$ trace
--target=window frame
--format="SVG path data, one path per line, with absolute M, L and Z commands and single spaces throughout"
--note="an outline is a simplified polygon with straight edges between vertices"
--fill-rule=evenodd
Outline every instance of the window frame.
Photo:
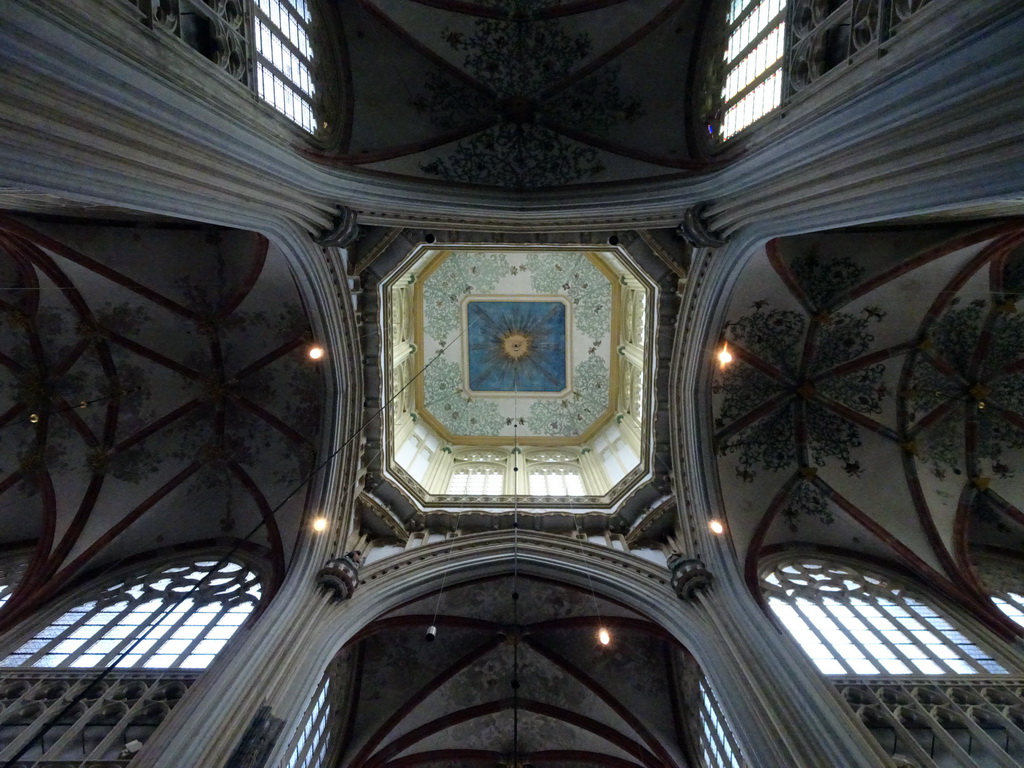
M 56 673 L 79 670 L 101 669 L 114 663 L 150 625 L 149 621 L 159 616 L 159 624 L 168 627 L 143 640 L 129 655 L 117 662 L 116 669 L 123 671 L 171 670 L 198 674 L 209 668 L 224 649 L 259 616 L 270 598 L 270 565 L 238 550 L 227 562 L 254 576 L 259 590 L 259 598 L 243 598 L 253 587 L 248 586 L 227 601 L 195 601 L 183 611 L 165 611 L 170 604 L 183 604 L 190 592 L 179 592 L 181 601 L 131 594 L 136 589 L 144 593 L 146 583 L 163 581 L 159 577 L 172 569 L 193 568 L 202 563 L 218 564 L 225 555 L 224 550 L 202 550 L 185 555 L 177 554 L 143 560 L 110 574 L 92 578 L 23 622 L 0 648 L 0 670 L 7 672 L 34 670 Z M 186 640 L 185 648 L 178 652 L 172 665 L 152 664 L 154 657 L 171 655 L 160 653 L 161 646 L 172 640 Z M 193 616 L 212 613 L 202 608 L 219 603 L 216 620 L 204 622 L 191 638 L 172 637 L 184 627 L 200 625 Z M 123 619 L 157 600 L 161 601 L 125 632 L 120 628 Z M 72 637 L 79 628 L 98 625 L 93 619 L 105 613 L 107 617 L 100 629 L 83 638 Z M 59 646 L 81 640 L 75 648 L 59 652 L 64 655 L 57 663 L 44 665 L 38 662 L 54 654 Z M 223 617 L 237 613 L 238 604 L 245 602 L 252 606 L 236 624 L 223 624 Z M 210 656 L 204 666 L 184 665 L 193 656 Z M 200 644 L 208 641 L 220 644 L 212 653 L 198 652 Z M 102 653 L 102 658 L 90 664 L 75 663 L 84 657 Z M 228 627 L 232 629 L 225 638 L 210 637 L 211 632 Z M 24 654 L 26 658 L 16 663 L 6 663 L 13 655 Z M 88 653 L 97 643 L 103 643 L 106 650 Z M 127 588 L 114 592 L 119 585 Z
M 721 39 L 714 54 L 722 58 L 722 69 L 715 96 L 718 106 L 713 128 L 719 144 L 723 144 L 748 131 L 751 127 L 778 110 L 783 100 L 785 65 L 788 57 L 789 41 L 788 31 L 790 4 L 789 0 L 732 0 L 719 6 L 719 12 L 725 11 L 718 23 L 724 24 Z M 730 86 L 730 77 L 739 71 L 752 56 L 756 56 L 761 45 L 768 45 L 769 38 L 777 32 L 778 57 L 773 60 L 760 63 L 754 59 L 752 64 L 756 71 L 730 95 L 725 95 Z M 729 116 L 758 92 L 775 103 L 745 121 L 740 117 L 738 127 L 731 128 Z M 767 9 L 767 14 L 760 27 L 732 52 L 733 36 L 742 31 L 763 6 Z M 779 6 L 773 15 L 770 11 L 773 5 Z
M 998 611 L 1024 631 L 1024 560 L 1005 554 L 985 553 L 981 555 L 972 554 L 972 563 L 975 579 Z
M 949 678 L 963 680 L 1012 677 L 1021 671 L 1012 654 L 1004 651 L 999 641 L 970 616 L 911 580 L 868 562 L 801 551 L 788 551 L 763 559 L 758 568 L 760 586 L 766 609 L 823 676 L 830 678 Z M 873 594 L 870 600 L 861 597 L 866 607 L 878 613 L 877 621 L 849 601 L 851 587 L 833 590 L 811 585 L 790 587 L 795 594 L 785 596 L 786 588 L 767 580 L 787 567 L 806 572 L 809 567 L 823 571 L 841 570 L 861 579 L 861 589 Z M 840 605 L 853 621 L 841 623 L 842 613 L 823 605 L 827 599 Z M 811 619 L 816 613 L 796 604 L 801 600 L 825 614 L 817 625 Z M 807 634 L 802 640 L 793 629 L 795 616 Z M 877 655 L 868 645 L 886 649 L 888 656 Z M 786 611 L 779 611 L 776 604 L 784 604 L 792 615 L 787 622 Z M 818 593 L 817 601 L 798 592 Z M 835 583 L 833 579 L 816 579 L 817 584 Z M 822 649 L 827 657 L 814 656 L 815 649 Z M 928 634 L 940 640 L 929 644 Z M 893 605 L 894 610 L 884 605 L 884 599 Z M 866 632 L 874 642 L 865 643 Z M 939 671 L 926 671 L 930 664 Z M 851 649 L 859 655 L 847 655 Z M 863 625 L 859 632 L 855 623 Z M 977 649 L 977 656 L 968 649 Z
M 259 99 L 310 135 L 317 133 L 320 118 L 317 107 L 318 84 L 315 75 L 315 51 L 312 26 L 314 0 L 253 0 L 251 29 L 253 58 L 253 87 Z M 301 38 L 298 42 L 272 18 L 274 9 L 288 16 L 289 24 Z M 300 71 L 298 80 L 285 71 L 284 58 L 289 55 Z M 281 47 L 280 55 L 281 65 L 275 62 L 275 43 Z M 300 82 L 303 72 L 310 88 L 306 91 Z M 264 45 L 265 38 L 271 40 L 270 51 Z M 261 28 L 266 31 L 266 37 L 261 32 Z

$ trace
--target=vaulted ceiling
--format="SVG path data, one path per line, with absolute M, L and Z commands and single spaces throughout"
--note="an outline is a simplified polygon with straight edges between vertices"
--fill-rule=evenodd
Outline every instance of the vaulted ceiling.
M 339 764 L 396 768 L 400 766 L 512 765 L 517 739 L 520 764 L 561 768 L 585 766 L 681 768 L 691 765 L 687 758 L 688 707 L 692 706 L 697 678 L 694 662 L 657 627 L 632 611 L 576 589 L 541 580 L 505 577 L 464 584 L 410 603 L 383 616 L 348 647 L 346 669 L 339 677 L 355 696 L 349 708 L 334 725 L 342 739 Z M 600 625 L 611 631 L 611 643 L 601 646 L 597 636 Z M 424 634 L 431 624 L 437 625 L 437 640 L 427 643 Z M 514 675 L 520 683 L 515 696 L 511 683 Z
M 336 87 L 341 103 L 335 108 L 343 125 L 328 126 L 337 143 L 313 155 L 323 161 L 387 175 L 519 189 L 626 180 L 696 172 L 708 166 L 693 153 L 688 133 L 688 86 L 701 3 L 688 0 L 629 2 L 622 0 L 468 0 L 359 0 L 337 3 L 344 78 Z
M 280 510 L 276 510 L 314 467 L 323 398 L 320 374 L 305 356 L 311 333 L 289 267 L 282 255 L 257 234 L 192 225 L 1 218 L 0 231 L 0 546 L 28 547 L 34 556 L 12 605 L 31 595 L 39 601 L 83 572 L 171 546 L 240 540 L 262 523 L 250 542 L 263 549 L 272 566 L 271 581 L 279 581 L 296 542 L 304 504 L 304 488 Z
M 722 336 L 737 360 L 715 376 L 713 406 L 719 476 L 733 539 L 752 581 L 760 555 L 796 543 L 856 552 L 909 569 L 943 589 L 972 584 L 971 557 L 975 549 L 994 546 L 1024 552 L 1024 489 L 1018 476 L 1024 469 L 1024 321 L 1017 304 L 1024 291 L 1024 227 L 1019 222 L 999 225 L 893 226 L 781 238 L 753 256 L 737 283 Z

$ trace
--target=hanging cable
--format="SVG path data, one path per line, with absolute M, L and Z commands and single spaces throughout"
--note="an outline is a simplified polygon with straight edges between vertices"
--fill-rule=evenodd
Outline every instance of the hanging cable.
M 513 428 L 514 432 L 513 451 L 513 494 L 514 504 L 513 527 L 513 571 L 512 588 L 513 628 L 513 675 L 511 684 L 513 699 L 513 768 L 519 768 L 519 740 L 518 736 L 519 704 L 519 683 L 518 674 L 519 668 L 518 651 L 520 630 L 518 612 L 519 595 L 518 590 L 518 490 L 519 454 L 518 437 L 518 362 L 513 371 L 514 397 L 514 411 Z
M 329 455 L 319 463 L 272 509 L 242 538 L 237 540 L 206 574 L 187 591 L 178 595 L 178 599 L 168 603 L 155 621 L 151 619 L 143 628 L 139 636 L 134 640 L 109 664 L 63 707 L 50 718 L 36 735 L 31 739 L 13 756 L 5 762 L 3 768 L 13 768 L 17 763 L 37 742 L 42 740 L 49 731 L 59 720 L 84 699 L 100 683 L 113 672 L 119 663 L 131 653 L 174 609 L 201 589 L 227 563 L 240 547 L 276 516 L 281 509 L 326 466 L 346 448 L 410 386 L 435 361 L 468 331 L 468 327 L 437 353 L 437 354 L 374 414 L 364 422 Z M 110 570 L 126 558 L 121 558 L 105 570 Z
M 457 516 L 454 528 L 452 532 L 452 539 L 445 565 L 445 566 L 432 620 L 426 634 L 426 641 L 431 642 L 436 638 L 437 632 L 437 628 L 436 624 L 444 588 L 447 576 L 450 566 L 456 539 L 459 528 L 462 511 L 460 510 Z

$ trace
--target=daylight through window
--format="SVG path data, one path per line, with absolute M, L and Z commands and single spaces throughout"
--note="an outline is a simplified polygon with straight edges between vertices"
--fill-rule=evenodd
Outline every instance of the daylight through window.
M 313 102 L 315 87 L 311 73 L 313 54 L 309 33 L 311 18 L 307 0 L 257 0 L 255 4 L 255 32 L 257 55 L 257 86 L 259 95 L 281 113 L 311 133 L 317 128 Z
M 724 52 L 724 83 L 721 94 L 722 103 L 721 138 L 727 139 L 756 121 L 781 104 L 782 82 L 782 62 L 785 40 L 785 20 L 786 0 L 732 0 L 727 17 L 727 40 Z
M 844 563 L 803 558 L 782 561 L 761 575 L 761 584 L 772 610 L 822 673 L 840 675 L 947 675 L 1002 674 L 1008 672 L 1004 667 L 929 603 L 894 580 Z
M 261 586 L 258 575 L 239 563 L 204 560 L 193 564 L 172 565 L 107 588 L 71 608 L 2 661 L 0 666 L 61 667 L 86 668 L 107 666 L 161 668 L 205 669 L 260 602 Z

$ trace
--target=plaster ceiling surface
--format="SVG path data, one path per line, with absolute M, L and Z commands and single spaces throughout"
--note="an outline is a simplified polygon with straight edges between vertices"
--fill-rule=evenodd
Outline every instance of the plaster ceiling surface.
M 80 571 L 170 546 L 241 538 L 262 521 L 251 542 L 265 550 L 273 567 L 272 578 L 280 578 L 299 531 L 304 494 L 271 513 L 302 481 L 314 465 L 323 396 L 320 375 L 304 356 L 311 333 L 287 263 L 262 237 L 251 233 L 175 224 L 105 225 L 1 218 L 0 231 L 0 545 L 29 546 L 35 554 L 22 590 L 65 582 Z
M 1024 288 L 1024 230 L 1018 222 L 991 226 L 898 227 L 808 235 L 775 240 L 749 261 L 734 291 L 723 333 L 736 361 L 714 377 L 712 403 L 720 482 L 732 534 L 751 576 L 762 553 L 799 542 L 861 552 L 908 568 L 933 581 L 969 572 L 972 547 L 996 545 L 1024 552 L 1024 489 L 1018 476 L 1024 469 L 1024 320 L 1017 307 Z
M 460 442 L 507 444 L 518 439 L 549 438 L 579 440 L 606 416 L 614 399 L 617 359 L 612 353 L 618 341 L 617 275 L 605 261 L 615 255 L 579 249 L 448 249 L 426 252 L 415 283 L 419 325 L 416 330 L 418 351 L 417 370 L 426 368 L 417 383 L 417 410 L 433 419 L 442 432 Z
M 632 611 L 576 589 L 541 580 L 503 577 L 470 583 L 411 603 L 371 624 L 355 647 L 359 659 L 357 699 L 347 715 L 341 764 L 374 766 L 423 765 L 435 766 L 509 762 L 514 755 L 517 718 L 520 762 L 538 765 L 685 766 L 684 713 L 679 704 L 684 666 L 690 664 L 661 631 Z M 602 647 L 596 637 L 599 624 L 611 629 L 612 643 Z M 426 643 L 423 633 L 431 622 L 438 626 L 437 640 Z M 516 669 L 519 682 L 517 710 L 510 684 Z M 511 595 L 514 588 L 520 596 L 513 609 Z
M 521 189 L 652 177 L 701 170 L 706 164 L 692 158 L 687 137 L 687 84 L 701 3 L 684 0 L 548 2 L 544 0 L 362 0 L 338 4 L 347 98 L 341 109 L 344 123 L 340 145 L 317 156 L 324 161 L 391 175 Z

